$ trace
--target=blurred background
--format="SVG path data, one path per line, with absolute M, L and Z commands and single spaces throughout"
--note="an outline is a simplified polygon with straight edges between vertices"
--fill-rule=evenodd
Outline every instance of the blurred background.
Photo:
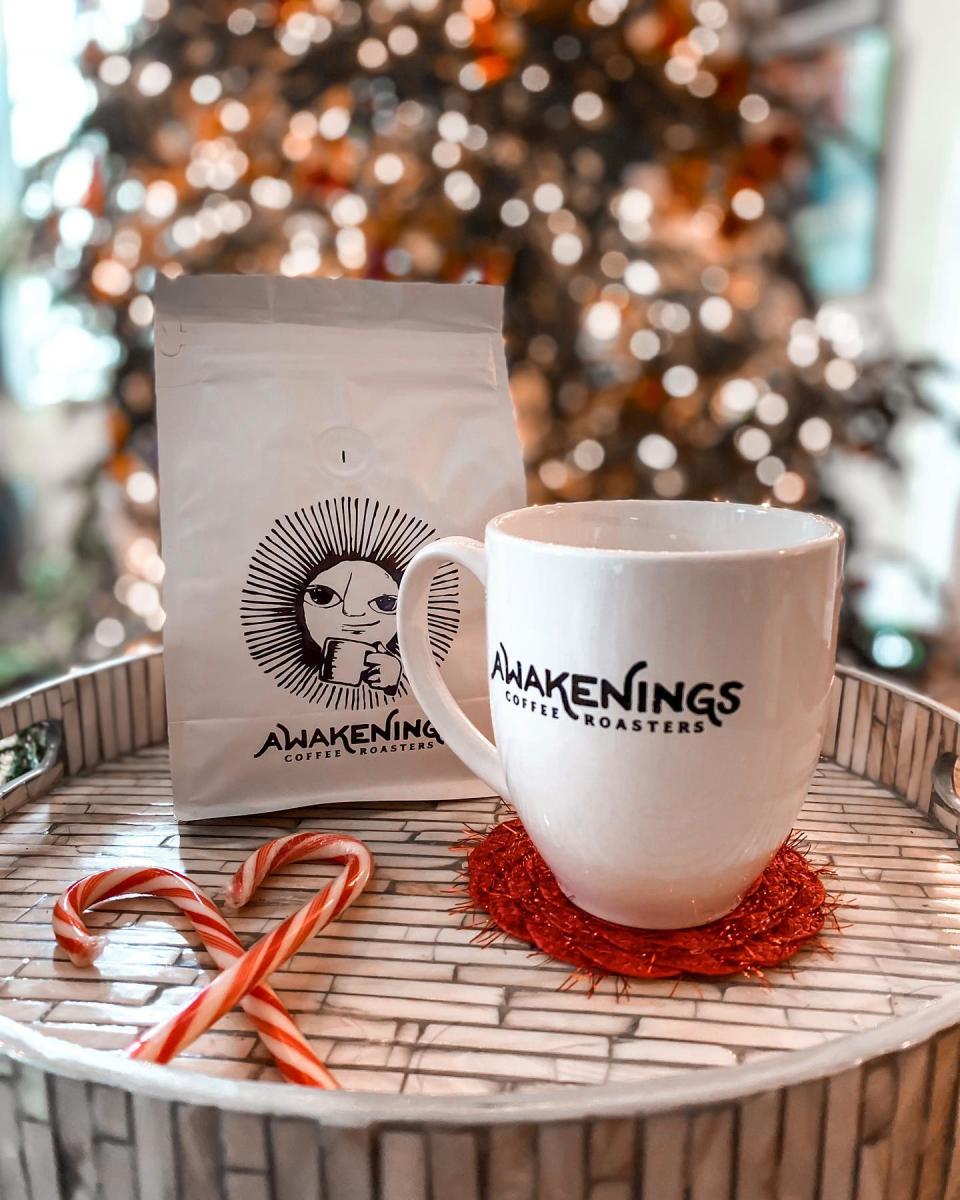
M 506 283 L 508 358 L 533 500 L 639 496 L 728 498 L 817 509 L 842 519 L 850 541 L 843 657 L 908 679 L 950 703 L 960 703 L 960 373 L 960 75 L 953 62 L 960 29 L 957 0 L 244 0 L 4 0 L 0 79 L 0 692 L 163 636 L 163 562 L 158 529 L 150 296 L 157 274 L 214 271 Z

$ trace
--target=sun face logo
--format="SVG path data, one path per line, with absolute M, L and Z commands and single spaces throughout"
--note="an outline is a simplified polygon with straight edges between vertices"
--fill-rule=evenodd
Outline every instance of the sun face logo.
M 436 535 L 427 522 L 378 501 L 344 497 L 319 502 L 276 519 L 252 556 L 241 602 L 241 622 L 250 656 L 277 685 L 310 702 L 330 708 L 356 710 L 380 707 L 408 694 L 396 629 L 397 596 L 403 573 L 416 551 Z M 458 569 L 452 563 L 443 565 L 432 581 L 427 604 L 428 636 L 437 665 L 443 663 L 459 627 Z

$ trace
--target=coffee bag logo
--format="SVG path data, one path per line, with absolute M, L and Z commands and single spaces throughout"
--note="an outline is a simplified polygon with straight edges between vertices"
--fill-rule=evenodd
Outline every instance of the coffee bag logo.
M 443 742 L 432 723 L 426 717 L 402 718 L 399 709 L 394 708 L 383 717 L 368 721 L 293 729 L 281 722 L 268 732 L 259 750 L 252 756 L 256 759 L 269 754 L 280 754 L 286 762 L 321 762 L 346 755 L 372 756 L 379 754 L 429 750 Z
M 344 497 L 321 501 L 277 518 L 252 555 L 241 603 L 241 621 L 249 654 L 278 686 L 312 703 L 335 709 L 364 710 L 392 704 L 409 692 L 400 656 L 396 625 L 397 596 L 403 573 L 416 551 L 437 534 L 427 522 L 375 500 Z M 450 562 L 437 571 L 429 592 L 427 610 L 429 640 L 438 666 L 445 659 L 459 626 L 458 569 Z
M 651 677 L 647 660 L 634 661 L 618 679 L 546 666 L 511 657 L 503 642 L 498 643 L 489 678 L 502 684 L 506 702 L 535 716 L 581 722 L 584 726 L 641 733 L 701 734 L 710 727 L 719 728 L 741 708 L 743 685 L 742 681 L 673 680 L 669 682 Z

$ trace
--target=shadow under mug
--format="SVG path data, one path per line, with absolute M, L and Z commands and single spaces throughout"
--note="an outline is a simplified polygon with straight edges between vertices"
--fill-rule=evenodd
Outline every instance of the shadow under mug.
M 527 508 L 498 516 L 487 524 L 484 543 L 461 537 L 440 539 L 419 551 L 404 574 L 398 604 L 399 640 L 408 678 L 422 708 L 456 755 L 491 788 L 512 803 L 563 890 L 581 909 L 635 928 L 684 928 L 717 919 L 735 907 L 792 829 L 817 764 L 833 677 L 844 539 L 838 524 L 810 513 L 728 503 L 680 501 L 598 501 Z M 489 688 L 495 746 L 465 717 L 444 684 L 427 640 L 424 602 L 438 565 L 454 561 L 485 583 Z

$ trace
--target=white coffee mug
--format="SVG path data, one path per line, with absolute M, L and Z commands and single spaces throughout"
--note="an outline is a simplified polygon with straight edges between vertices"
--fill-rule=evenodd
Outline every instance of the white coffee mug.
M 733 909 L 790 832 L 817 764 L 833 677 L 844 537 L 837 523 L 809 513 L 728 503 L 667 501 L 611 501 L 531 507 L 495 517 L 486 527 L 485 544 L 462 537 L 440 539 L 419 551 L 403 576 L 397 626 L 406 672 L 419 702 L 448 745 L 473 772 L 511 803 L 568 897 L 589 913 L 630 926 L 676 929 L 705 923 Z M 427 589 L 439 564 L 453 560 L 485 582 L 490 701 L 496 747 L 462 714 L 443 683 L 429 646 L 424 618 Z

